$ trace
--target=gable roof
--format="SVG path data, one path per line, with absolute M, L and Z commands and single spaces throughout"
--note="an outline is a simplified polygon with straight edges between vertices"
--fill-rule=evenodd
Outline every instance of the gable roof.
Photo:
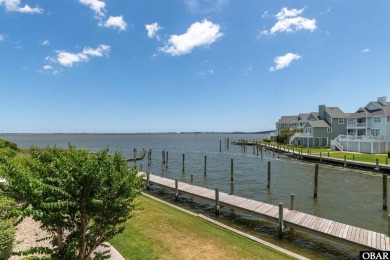
M 348 116 L 338 107 L 326 107 L 325 110 L 331 118 L 345 118 Z
M 292 115 L 294 116 L 281 116 L 281 117 L 277 123 L 280 124 L 289 124 L 297 120 L 298 118 L 298 116 L 296 115 Z
M 307 125 L 309 125 L 314 128 L 319 128 L 323 127 L 322 128 L 326 127 L 327 128 L 331 126 L 324 120 L 317 120 L 315 121 L 309 121 L 308 120 Z
M 379 116 L 390 116 L 390 102 L 386 102 L 386 105 L 384 105 L 376 101 L 371 101 L 364 107 L 359 108 L 355 113 L 350 113 L 352 114 L 348 115 L 348 118 L 366 117 Z M 373 106 L 379 109 L 368 109 Z

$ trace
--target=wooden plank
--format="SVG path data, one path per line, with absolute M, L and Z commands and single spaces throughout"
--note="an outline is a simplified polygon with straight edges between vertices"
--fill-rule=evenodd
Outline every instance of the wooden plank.
M 351 240 L 353 231 L 353 226 L 349 226 L 348 232 L 346 238 L 347 240 Z
M 386 250 L 389 251 L 390 249 L 390 240 L 388 236 L 385 236 L 385 240 Z
M 384 234 L 380 234 L 381 246 L 380 250 L 385 251 L 386 250 L 385 243 L 385 235 Z
M 381 244 L 380 238 L 380 234 L 378 233 L 376 233 L 376 248 L 379 249 L 380 249 L 380 242 Z
M 365 230 L 364 228 L 364 234 L 362 242 L 363 245 L 367 245 L 368 243 L 368 232 L 369 234 L 368 230 Z

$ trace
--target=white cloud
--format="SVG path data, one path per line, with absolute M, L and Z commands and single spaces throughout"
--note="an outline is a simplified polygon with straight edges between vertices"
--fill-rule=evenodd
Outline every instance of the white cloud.
M 120 31 L 125 31 L 127 27 L 127 23 L 124 21 L 122 16 L 111 16 L 103 23 L 98 24 L 101 25 L 105 27 L 110 27 L 118 29 Z
M 150 24 L 146 24 L 145 27 L 147 31 L 147 34 L 149 38 L 154 38 L 155 36 L 158 40 L 159 38 L 160 37 L 156 34 L 159 30 L 163 29 L 163 28 L 159 26 L 157 22 Z
M 43 11 L 43 9 L 38 7 L 39 6 L 33 7 L 31 7 L 28 5 L 27 4 L 22 7 L 20 6 L 21 2 L 21 0 L 0 0 L 0 5 L 4 5 L 6 9 L 6 11 L 11 12 L 16 12 L 34 14 L 41 14 Z
M 364 49 L 362 49 L 361 52 L 363 53 L 367 53 L 371 51 L 370 49 L 366 48 Z
M 105 9 L 105 2 L 97 0 L 79 0 L 81 4 L 88 6 L 91 9 L 95 12 L 95 14 L 101 17 L 103 17 L 106 10 Z
M 286 67 L 288 67 L 293 60 L 298 60 L 303 58 L 300 55 L 292 53 L 288 53 L 283 56 L 279 56 L 274 59 L 276 66 L 272 67 L 270 67 L 270 71 L 280 70 Z
M 276 15 L 277 21 L 273 27 L 269 30 L 265 30 L 260 33 L 262 35 L 267 35 L 274 34 L 278 32 L 292 32 L 302 30 L 308 30 L 313 31 L 317 28 L 315 19 L 310 19 L 299 16 L 305 9 L 289 9 L 285 7 Z
M 48 39 L 44 40 L 39 43 L 44 46 L 49 46 L 50 44 L 50 43 Z
M 228 4 L 228 0 L 186 0 L 185 3 L 187 7 L 187 10 L 191 13 L 204 13 L 202 14 L 213 12 L 218 12 L 222 11 L 224 7 Z
M 195 48 L 201 46 L 208 46 L 214 42 L 224 34 L 220 32 L 220 27 L 218 24 L 214 24 L 205 19 L 201 22 L 197 22 L 191 25 L 188 29 L 186 33 L 179 35 L 171 35 L 167 44 L 159 50 L 169 54 L 173 56 L 183 55 L 189 53 Z
M 44 65 L 43 68 L 43 70 L 53 70 L 53 66 L 49 65 Z
M 0 34 L 0 42 L 3 41 L 7 41 L 5 40 L 9 37 L 5 34 Z
M 78 53 L 72 53 L 64 51 L 56 51 L 57 55 L 56 57 L 46 57 L 45 60 L 51 62 L 58 63 L 63 66 L 66 67 L 73 67 L 73 65 L 82 62 L 88 62 L 91 56 L 92 57 L 100 57 L 104 55 L 108 55 L 110 51 L 110 46 L 102 44 L 101 44 L 96 48 L 94 49 L 89 47 L 85 47 L 82 52 Z

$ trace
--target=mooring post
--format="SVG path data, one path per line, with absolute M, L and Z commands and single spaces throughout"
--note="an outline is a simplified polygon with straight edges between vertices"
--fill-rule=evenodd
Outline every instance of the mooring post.
M 268 174 L 267 182 L 267 186 L 268 190 L 270 188 L 271 176 L 271 163 L 272 162 L 268 161 L 268 172 L 267 170 Z
M 347 165 L 346 159 L 346 155 L 344 155 L 344 167 L 348 166 Z
M 205 156 L 204 159 L 204 176 L 206 176 L 207 168 L 207 156 Z
M 150 149 L 150 164 L 152 161 L 152 149 Z
M 315 164 L 315 169 L 314 184 L 314 198 L 317 198 L 318 186 L 318 178 L 319 164 Z
M 255 155 L 255 145 L 253 145 L 253 155 Z
M 134 164 L 138 163 L 137 162 L 137 160 L 136 153 L 137 155 L 137 150 L 135 147 L 133 151 L 134 151 Z
M 230 190 L 230 195 L 234 195 L 234 184 L 233 169 L 233 159 L 231 159 L 231 175 Z
M 221 139 L 220 142 L 220 153 L 222 150 L 221 143 Z
M 388 234 L 390 237 L 390 213 L 388 216 Z
M 260 155 L 259 154 L 259 150 L 257 142 L 256 143 L 256 156 Z
M 165 167 L 168 168 L 168 151 L 166 151 L 166 156 L 165 163 Z
M 283 216 L 283 203 L 279 203 L 279 215 L 278 224 L 279 238 L 283 238 L 284 221 Z
M 165 150 L 163 150 L 162 153 L 162 164 L 165 164 Z
M 219 192 L 218 188 L 215 188 L 215 213 L 218 217 L 219 213 L 220 206 L 219 203 Z
M 261 153 L 261 158 L 263 158 L 263 146 L 261 145 L 260 147 L 261 151 L 260 149 Z
M 150 172 L 148 172 L 146 173 L 147 181 L 147 186 L 146 187 L 148 191 L 150 188 Z
M 387 174 L 384 173 L 383 176 L 383 210 L 387 210 Z
M 376 171 L 380 172 L 379 171 L 380 169 L 379 166 L 379 159 L 376 159 Z
M 179 194 L 178 185 L 178 181 L 179 180 L 175 179 L 175 199 L 177 202 Z
M 147 153 L 148 167 L 150 164 L 150 148 Z
M 182 157 L 182 172 L 184 175 L 185 169 L 185 154 L 183 154 Z
M 295 210 L 295 194 L 291 194 L 291 210 Z
M 191 184 L 193 184 L 193 174 L 191 174 Z

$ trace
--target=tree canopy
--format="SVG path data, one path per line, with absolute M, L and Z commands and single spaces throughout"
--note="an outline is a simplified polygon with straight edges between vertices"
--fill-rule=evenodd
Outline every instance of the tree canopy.
M 104 242 L 109 240 L 117 234 L 123 232 L 124 227 L 120 224 L 132 217 L 132 212 L 136 206 L 134 202 L 135 197 L 139 195 L 142 189 L 142 178 L 137 175 L 137 170 L 129 167 L 121 154 L 117 152 L 113 155 L 108 155 L 108 148 L 93 154 L 84 149 L 77 149 L 70 144 L 68 150 L 63 150 L 56 147 L 50 147 L 42 151 L 32 146 L 30 152 L 30 158 L 21 165 L 15 164 L 5 157 L 0 157 L 0 175 L 7 179 L 9 185 L 0 185 L 0 188 L 5 195 L 15 198 L 23 198 L 25 201 L 18 215 L 32 215 L 35 220 L 40 221 L 41 227 L 49 232 L 52 248 L 33 248 L 23 253 L 33 253 L 38 252 L 47 253 L 54 259 L 90 259 L 94 250 Z M 95 254 L 94 259 L 105 259 L 104 253 Z

